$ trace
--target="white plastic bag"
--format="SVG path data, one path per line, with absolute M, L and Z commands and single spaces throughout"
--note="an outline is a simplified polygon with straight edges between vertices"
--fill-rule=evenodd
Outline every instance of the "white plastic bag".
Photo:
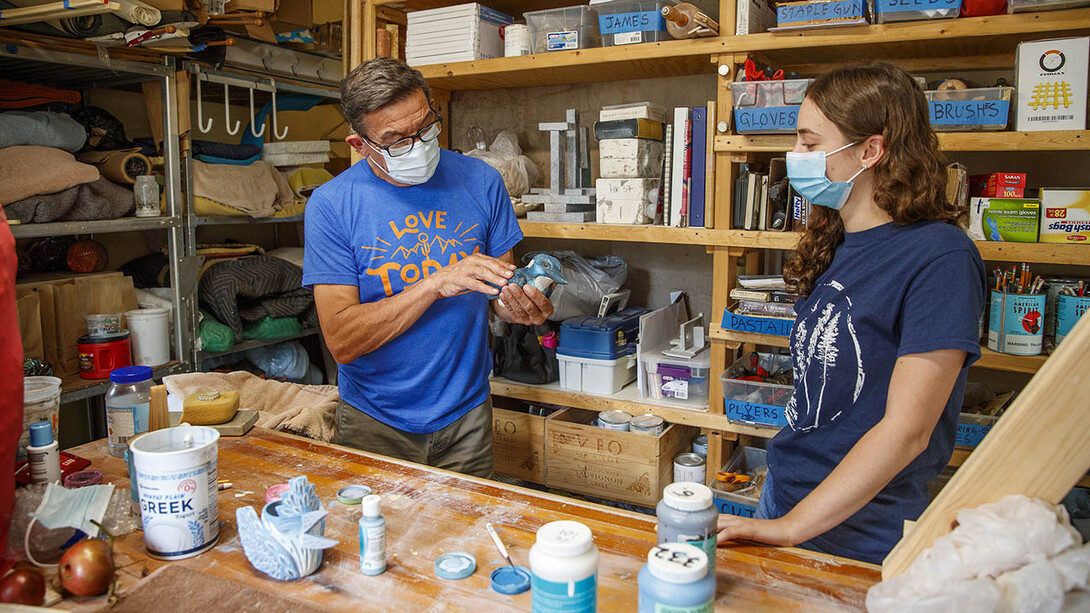
M 522 151 L 518 144 L 518 138 L 514 130 L 505 130 L 499 133 L 489 149 L 480 149 L 479 140 L 474 149 L 466 153 L 467 156 L 480 159 L 499 171 L 510 196 L 514 198 L 520 198 L 530 190 L 531 186 L 542 180 L 542 173 L 528 157 L 522 155 Z

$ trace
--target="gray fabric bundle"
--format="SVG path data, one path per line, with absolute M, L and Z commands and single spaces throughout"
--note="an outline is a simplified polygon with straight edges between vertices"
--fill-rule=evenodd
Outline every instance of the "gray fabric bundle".
M 81 184 L 56 193 L 34 196 L 3 207 L 8 219 L 18 220 L 22 223 L 45 223 L 57 221 L 87 221 L 116 219 L 132 213 L 135 208 L 135 198 L 132 190 L 114 183 L 103 177 L 96 181 Z
M 0 148 L 22 145 L 34 145 L 61 149 L 71 152 L 79 151 L 86 141 L 86 132 L 83 126 L 67 114 L 43 111 L 26 112 L 18 111 L 0 112 Z

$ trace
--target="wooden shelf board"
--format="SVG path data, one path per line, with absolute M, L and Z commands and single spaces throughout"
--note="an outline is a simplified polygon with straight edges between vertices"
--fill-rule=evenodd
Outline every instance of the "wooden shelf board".
M 709 245 L 726 245 L 730 238 L 729 234 L 720 230 L 701 228 L 680 228 L 651 225 L 620 225 L 616 224 L 531 222 L 520 219 L 520 226 L 525 237 L 638 242 Z
M 717 323 L 713 323 L 710 327 L 709 335 L 711 339 L 725 341 L 735 343 L 748 343 L 786 348 L 789 347 L 790 339 L 786 337 L 753 333 L 738 332 L 731 330 L 725 330 Z
M 1029 356 L 1018 356 L 1005 354 L 993 351 L 982 346 L 980 360 L 975 363 L 976 367 L 1013 372 L 1036 373 L 1044 364 L 1049 356 L 1045 355 Z
M 517 19 L 526 11 L 539 10 L 572 6 L 573 2 L 569 0 L 491 0 L 486 4 L 490 8 L 508 14 Z M 453 6 L 466 3 L 462 0 L 375 0 L 371 3 L 377 6 L 386 6 L 397 9 L 407 11 L 425 10 Z
M 941 150 L 949 152 L 1013 152 L 1036 151 L 1075 151 L 1090 150 L 1090 131 L 1084 130 L 1021 132 L 1015 131 L 981 132 L 947 132 L 937 133 Z M 725 152 L 781 153 L 794 148 L 795 134 L 773 134 L 769 135 L 722 135 L 715 138 L 715 152 Z
M 680 76 L 714 72 L 715 67 L 710 58 L 717 48 L 716 39 L 693 39 L 608 47 L 603 47 L 502 58 L 417 66 L 432 88 L 450 90 L 468 90 L 565 85 L 575 83 L 602 82 Z

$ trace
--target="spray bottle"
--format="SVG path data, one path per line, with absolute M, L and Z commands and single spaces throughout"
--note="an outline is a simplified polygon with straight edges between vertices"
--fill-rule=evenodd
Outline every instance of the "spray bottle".
M 362 573 L 366 575 L 377 575 L 383 573 L 386 569 L 385 551 L 386 531 L 386 521 L 381 512 L 381 497 L 377 495 L 368 495 L 362 499 L 362 516 L 359 522 L 360 556 L 360 568 Z

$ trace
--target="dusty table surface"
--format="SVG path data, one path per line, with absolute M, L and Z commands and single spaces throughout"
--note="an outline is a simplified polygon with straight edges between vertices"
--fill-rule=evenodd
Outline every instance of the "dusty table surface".
M 254 429 L 245 437 L 219 439 L 218 477 L 233 482 L 233 488 L 219 493 L 220 536 L 215 548 L 196 557 L 168 563 L 146 557 L 141 531 L 122 536 L 114 546 L 121 575 L 121 595 L 142 576 L 167 564 L 181 565 L 284 598 L 286 611 L 295 602 L 334 611 L 473 611 L 530 610 L 530 592 L 510 597 L 491 591 L 489 573 L 504 562 L 487 534 L 485 523 L 494 524 L 515 563 L 526 566 L 537 528 L 551 521 L 566 519 L 580 521 L 591 529 L 600 554 L 598 607 L 602 611 L 636 611 L 638 595 L 637 575 L 655 541 L 655 518 L 496 482 L 478 479 L 267 430 Z M 830 611 L 863 610 L 866 590 L 881 578 L 879 567 L 794 549 L 738 544 L 718 550 L 716 610 L 721 611 Z M 251 505 L 260 513 L 266 488 L 300 474 L 307 475 L 328 510 L 325 535 L 341 543 L 327 552 L 317 573 L 293 582 L 278 582 L 255 570 L 246 559 L 236 530 L 235 509 Z M 387 571 L 375 577 L 359 573 L 358 527 L 361 506 L 336 503 L 336 490 L 348 484 L 364 484 L 383 497 L 383 513 L 387 520 Z M 124 461 L 108 455 L 104 439 L 68 451 L 86 458 L 118 487 L 129 487 Z M 475 555 L 479 566 L 471 577 L 456 582 L 437 578 L 433 562 L 440 553 L 464 551 Z M 57 605 L 65 609 L 101 603 L 102 598 L 72 598 Z

